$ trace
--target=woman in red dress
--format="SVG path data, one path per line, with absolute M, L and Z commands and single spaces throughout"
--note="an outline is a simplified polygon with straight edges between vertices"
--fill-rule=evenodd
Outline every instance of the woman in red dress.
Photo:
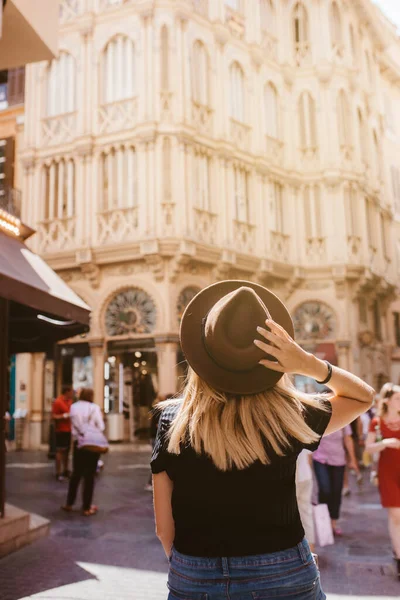
M 397 567 L 397 574 L 400 581 L 400 386 L 388 383 L 383 386 L 380 395 L 380 405 L 377 417 L 371 421 L 369 433 L 366 442 L 366 450 L 371 453 L 379 453 L 378 473 L 379 485 L 382 506 L 388 509 L 388 515 L 389 531 Z

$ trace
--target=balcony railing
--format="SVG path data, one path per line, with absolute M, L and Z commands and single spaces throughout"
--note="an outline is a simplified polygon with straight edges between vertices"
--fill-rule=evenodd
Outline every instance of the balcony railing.
M 322 237 L 310 237 L 306 238 L 306 252 L 307 262 L 315 264 L 324 262 L 326 259 L 326 238 L 321 236 Z
M 64 217 L 59 219 L 49 220 L 45 220 L 39 223 L 37 229 L 37 236 L 39 248 L 39 253 L 50 253 L 73 249 L 77 247 L 76 232 L 76 219 L 73 217 Z
M 351 264 L 359 264 L 361 260 L 361 252 L 362 248 L 361 243 L 361 237 L 354 235 L 349 235 L 347 239 L 348 255 L 348 259 Z
M 266 31 L 262 31 L 261 45 L 265 52 L 267 57 L 273 60 L 277 60 L 277 49 L 278 47 L 277 38 L 273 36 L 270 32 Z
M 131 0 L 99 0 L 99 10 L 102 11 L 117 7 L 128 3 L 133 1 Z
M 0 187 L 0 208 L 15 217 L 20 218 L 21 196 L 21 191 L 14 188 L 8 187 Z
M 297 42 L 295 46 L 295 61 L 298 66 L 305 66 L 310 64 L 311 60 L 311 55 L 310 44 L 307 40 L 303 42 Z
M 255 236 L 256 226 L 247 222 L 240 221 L 238 220 L 234 220 L 234 248 L 239 252 L 247 254 L 253 254 L 255 251 Z
M 77 120 L 77 113 L 75 112 L 48 117 L 42 120 L 42 127 L 43 145 L 56 145 L 71 141 L 76 136 Z
M 251 128 L 247 125 L 231 117 L 230 122 L 230 137 L 233 144 L 239 148 L 247 150 L 249 146 L 250 136 L 250 130 Z
M 192 0 L 193 10 L 199 14 L 205 17 L 209 16 L 208 15 L 208 0 Z
M 269 251 L 271 258 L 277 261 L 282 262 L 287 262 L 289 258 L 289 245 L 290 239 L 289 235 L 279 232 L 275 231 L 271 231 L 270 236 L 270 247 Z
M 106 104 L 100 106 L 98 114 L 98 133 L 100 134 L 118 131 L 132 127 L 137 123 L 137 98 L 131 98 L 116 101 Z
M 244 38 L 245 26 L 245 18 L 243 14 L 239 12 L 234 10 L 228 6 L 226 6 L 226 11 L 225 16 L 226 22 L 233 36 L 240 39 Z
M 283 149 L 284 145 L 282 141 L 276 138 L 266 135 L 266 154 L 269 160 L 274 163 L 281 163 L 283 159 Z
M 212 120 L 213 110 L 207 106 L 199 103 L 193 99 L 192 104 L 192 117 L 193 125 L 200 131 L 204 133 L 211 134 L 212 130 Z
M 76 18 L 84 12 L 86 0 L 61 0 L 59 11 L 59 19 L 61 24 L 64 24 Z
M 208 211 L 197 208 L 194 209 L 195 215 L 195 221 L 194 225 L 195 235 L 196 240 L 203 243 L 210 244 L 216 244 L 217 230 L 217 215 Z
M 108 210 L 98 213 L 97 218 L 97 245 L 103 245 L 123 243 L 133 241 L 137 235 L 138 225 L 138 211 L 137 207 L 128 207 Z

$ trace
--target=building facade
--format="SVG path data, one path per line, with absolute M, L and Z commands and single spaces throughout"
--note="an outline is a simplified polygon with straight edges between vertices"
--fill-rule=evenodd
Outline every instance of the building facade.
M 375 386 L 400 374 L 395 352 L 400 343 L 400 306 L 395 303 L 399 273 L 400 217 L 400 123 L 395 108 L 400 97 L 400 46 L 395 29 L 369 0 L 303 0 L 61 0 L 59 58 L 27 67 L 24 142 L 21 151 L 23 218 L 38 230 L 32 246 L 93 309 L 90 334 L 60 348 L 61 367 L 55 376 L 60 380 L 94 384 L 96 400 L 108 413 L 148 403 L 134 398 L 139 380 L 148 379 L 148 394 L 175 392 L 184 371 L 178 340 L 179 318 L 188 302 L 200 288 L 223 278 L 254 280 L 268 286 L 286 301 L 294 317 L 298 342 L 359 375 Z

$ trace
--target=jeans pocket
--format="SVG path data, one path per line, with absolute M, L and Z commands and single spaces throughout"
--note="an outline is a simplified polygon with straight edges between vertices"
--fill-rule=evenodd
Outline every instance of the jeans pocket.
M 315 581 L 301 585 L 296 584 L 288 586 L 283 586 L 252 592 L 253 600 L 264 600 L 274 598 L 281 600 L 322 600 L 326 598 L 320 588 L 319 577 Z
M 167 583 L 169 591 L 168 600 L 208 600 L 208 595 L 207 593 L 187 591 L 177 590 Z

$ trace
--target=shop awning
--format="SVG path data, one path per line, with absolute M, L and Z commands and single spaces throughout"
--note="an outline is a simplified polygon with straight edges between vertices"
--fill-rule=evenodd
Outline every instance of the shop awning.
M 90 307 L 85 304 L 53 270 L 37 255 L 30 250 L 20 239 L 0 231 L 0 296 L 11 301 L 9 338 L 11 352 L 35 352 L 48 350 L 56 341 L 87 332 L 89 328 Z

